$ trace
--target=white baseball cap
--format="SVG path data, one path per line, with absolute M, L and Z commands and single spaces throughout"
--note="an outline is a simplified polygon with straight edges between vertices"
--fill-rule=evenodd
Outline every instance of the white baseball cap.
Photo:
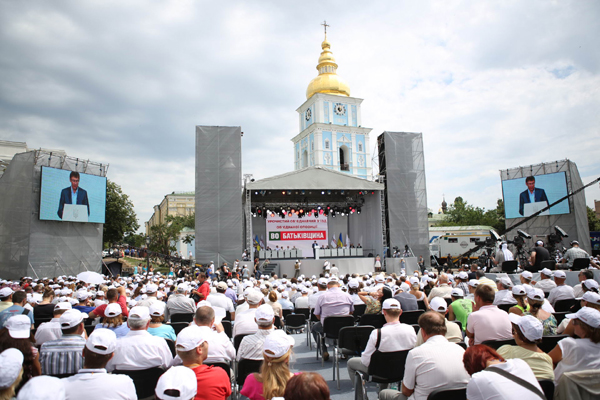
M 116 335 L 112 330 L 108 329 L 95 329 L 90 335 L 86 343 L 86 348 L 94 353 L 105 355 L 113 353 L 115 351 L 117 343 L 117 339 Z
M 60 317 L 59 322 L 61 326 L 61 329 L 69 329 L 74 327 L 82 323 L 85 318 L 88 318 L 88 314 L 83 313 L 76 309 L 72 309 L 64 312 Z
M 273 321 L 274 316 L 274 312 L 273 308 L 269 305 L 267 304 L 263 304 L 256 309 L 255 315 L 255 319 L 258 321 Z
M 194 326 L 190 326 L 181 330 L 177 336 L 176 345 L 176 349 L 180 351 L 189 351 L 194 349 L 206 342 L 210 334 L 210 328 L 206 327 Z
M 276 330 L 269 334 L 266 338 L 263 347 L 263 353 L 267 356 L 271 358 L 277 358 L 281 357 L 286 354 L 295 343 L 294 337 L 286 334 L 283 330 Z
M 452 297 L 464 297 L 464 293 L 462 289 L 460 288 L 453 288 L 451 294 Z
M 600 294 L 594 292 L 588 291 L 583 294 L 583 295 L 581 299 L 582 300 L 598 305 L 600 305 Z
M 554 272 L 554 277 L 557 278 L 566 278 L 566 274 L 565 272 L 561 270 L 558 270 Z
M 158 399 L 163 400 L 188 400 L 194 398 L 197 393 L 197 379 L 193 370 L 183 366 L 176 366 L 171 368 L 162 374 L 158 381 L 155 389 L 155 393 Z M 168 390 L 169 394 L 165 394 Z
M 434 311 L 442 312 L 446 312 L 447 310 L 447 304 L 445 299 L 441 297 L 434 297 L 430 302 L 430 308 Z
M 470 281 L 469 279 L 468 285 L 472 287 L 476 287 L 475 288 L 479 285 L 479 281 L 475 279 L 471 279 Z
M 146 293 L 154 293 L 158 290 L 158 286 L 154 284 L 147 284 L 146 287 Z
M 8 297 L 14 293 L 14 291 L 9 287 L 5 287 L 1 289 L 0 290 L 0 298 L 3 298 Z
M 78 291 L 76 297 L 80 300 L 84 300 L 88 298 L 91 294 L 86 291 L 81 290 L 83 291 Z
M 385 300 L 382 305 L 382 309 L 387 310 L 392 309 L 397 310 L 401 310 L 401 306 L 398 300 L 391 298 L 389 298 Z
M 163 316 L 165 312 L 166 305 L 167 304 L 161 301 L 154 301 L 149 308 L 149 312 L 151 316 Z
M 20 350 L 13 348 L 9 348 L 0 353 L 0 388 L 7 388 L 13 385 L 13 384 L 17 379 L 23 367 L 23 363 L 24 357 Z
M 532 279 L 533 277 L 533 276 L 532 272 L 528 271 L 524 271 L 520 274 L 523 278 L 528 279 Z
M 585 286 L 588 290 L 597 289 L 599 288 L 599 286 L 598 282 L 593 279 L 588 279 L 584 281 L 583 280 L 582 285 L 586 285 Z
M 523 285 L 515 285 L 512 289 L 513 296 L 514 295 L 526 295 L 527 293 Z
M 502 276 L 499 280 L 502 284 L 503 286 L 507 288 L 511 288 L 513 285 L 513 284 L 510 278 L 505 276 L 503 278 Z
M 467 272 L 463 271 L 462 271 L 458 273 L 458 278 L 462 280 L 464 280 L 468 279 L 468 275 Z
M 26 315 L 20 314 L 9 317 L 5 322 L 4 327 L 8 329 L 9 334 L 12 338 L 19 339 L 29 338 L 31 331 L 31 319 Z
M 117 303 L 111 303 L 106 306 L 104 313 L 106 317 L 115 317 L 123 313 L 120 305 Z
M 570 314 L 566 314 L 565 318 L 573 319 L 577 319 L 594 328 L 600 328 L 600 311 L 597 310 L 590 307 L 583 307 L 576 313 Z
M 546 276 L 550 277 L 554 276 L 553 275 L 552 271 L 547 268 L 545 268 L 541 270 L 540 273 Z
M 21 389 L 17 397 L 17 400 L 64 400 L 66 395 L 64 385 L 61 379 L 54 377 L 45 375 L 41 375 L 30 379 Z
M 377 274 L 379 275 L 376 275 L 374 279 L 375 279 L 375 282 L 382 283 L 380 282 L 384 282 L 385 278 L 381 274 Z
M 543 326 L 540 320 L 535 317 L 530 315 L 524 316 L 520 316 L 513 313 L 508 314 L 510 320 L 513 324 L 518 325 L 521 331 L 526 338 L 532 342 L 537 340 L 542 339 L 543 333 Z
M 149 308 L 145 306 L 134 306 L 129 312 L 129 318 L 136 319 L 141 319 L 146 320 L 150 319 Z
M 249 292 L 246 296 L 246 298 L 249 304 L 258 304 L 263 298 L 263 297 L 262 293 L 257 290 L 253 289 L 249 291 Z
M 541 289 L 537 288 L 532 288 L 532 290 L 528 292 L 527 297 L 530 299 L 540 301 L 544 301 L 545 297 L 545 295 L 543 291 Z
M 73 308 L 69 302 L 60 302 L 55 305 L 54 310 L 69 310 Z

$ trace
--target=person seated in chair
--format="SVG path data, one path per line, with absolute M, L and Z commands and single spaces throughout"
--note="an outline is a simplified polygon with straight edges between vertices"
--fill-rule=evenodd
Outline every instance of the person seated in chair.
M 441 313 L 429 311 L 419 317 L 420 335 L 423 341 L 422 345 L 413 349 L 409 352 L 406 360 L 404 376 L 402 380 L 401 391 L 385 389 L 380 392 L 379 400 L 398 400 L 410 398 L 419 399 L 427 399 L 430 393 L 437 389 L 454 385 L 467 384 L 470 378 L 463 366 L 463 358 L 465 350 L 461 347 L 445 339 L 447 323 Z
M 384 301 L 382 308 L 386 323 L 381 329 L 372 331 L 365 349 L 360 357 L 354 357 L 348 360 L 347 367 L 350 379 L 354 385 L 355 381 L 356 371 L 367 373 L 370 363 L 372 354 L 377 350 L 384 352 L 393 352 L 411 349 L 416 346 L 417 337 L 413 327 L 406 324 L 400 323 L 399 319 L 402 312 L 400 304 L 396 299 L 388 299 Z M 378 335 L 380 335 L 380 341 L 379 348 L 376 350 L 376 344 L 378 340 Z

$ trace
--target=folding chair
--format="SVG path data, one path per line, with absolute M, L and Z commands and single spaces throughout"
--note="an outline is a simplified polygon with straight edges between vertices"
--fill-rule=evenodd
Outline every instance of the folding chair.
M 502 310 L 508 313 L 509 309 L 512 307 L 516 305 L 517 304 L 498 304 L 497 307 Z
M 337 344 L 337 340 L 339 336 L 339 332 L 341 328 L 348 326 L 354 326 L 354 320 L 353 316 L 347 315 L 349 316 L 331 316 L 327 317 L 323 323 L 323 332 L 318 335 L 319 341 L 317 344 L 316 355 L 318 361 L 319 353 L 324 344 L 326 339 L 332 339 L 334 342 L 334 349 Z M 324 365 L 324 361 L 322 357 L 322 366 Z
M 179 313 L 170 316 L 170 321 L 173 323 L 184 322 L 188 322 L 186 323 L 192 322 L 195 314 L 193 313 Z
M 501 268 L 503 273 L 512 274 L 515 272 L 518 266 L 518 261 L 516 260 L 512 260 L 508 261 L 504 261 L 501 266 Z
M 437 389 L 433 391 L 428 395 L 427 400 L 466 400 L 466 387 L 462 387 L 458 388 L 443 388 Z
M 353 315 L 355 319 L 356 322 L 358 322 L 364 313 L 366 309 L 366 304 L 355 304 L 354 307 Z
M 235 398 L 240 398 L 240 392 L 247 377 L 250 373 L 259 372 L 262 364 L 263 360 L 240 359 L 237 365 L 235 377 L 235 382 L 234 386 L 235 390 Z
M 340 384 L 339 359 L 341 355 L 354 356 L 360 356 L 365 349 L 371 333 L 375 328 L 372 326 L 348 326 L 340 329 L 337 342 L 337 346 L 334 348 L 333 369 L 333 379 L 336 380 L 336 371 L 337 373 L 337 387 L 340 391 Z
M 144 399 L 154 395 L 154 390 L 159 378 L 164 372 L 163 368 L 157 367 L 141 370 L 115 370 L 111 373 L 116 374 L 128 375 L 133 380 L 137 396 L 140 399 Z
M 557 300 L 554 306 L 555 312 L 563 312 L 567 311 L 571 312 L 571 307 L 578 304 L 579 302 L 578 300 L 574 299 L 565 299 L 561 300 Z
M 561 312 L 557 312 L 551 313 L 555 316 L 558 325 L 565 319 L 566 315 L 567 314 L 572 313 L 569 311 L 565 311 Z
M 516 345 L 516 343 L 514 339 L 509 339 L 505 340 L 491 340 L 480 343 L 488 346 L 491 347 L 496 350 L 502 346 L 505 345 Z
M 231 339 L 232 337 L 232 325 L 231 321 L 223 320 L 221 322 L 222 326 L 223 324 L 224 331 L 229 338 Z
M 171 352 L 173 357 L 175 357 L 177 354 L 175 344 L 176 343 L 172 340 L 164 338 Z
M 170 322 L 172 323 L 165 324 L 172 326 L 176 335 L 178 335 L 180 331 L 189 326 L 189 323 L 187 322 L 174 322 L 176 323 Z
M 306 328 L 306 317 L 302 314 L 288 314 L 284 319 L 285 324 L 284 326 L 285 332 L 289 334 L 289 330 L 294 329 L 301 329 Z M 307 337 L 307 347 L 310 339 L 308 335 L 310 334 L 308 329 L 306 329 Z
M 377 329 L 381 328 L 386 322 L 385 317 L 381 314 L 365 314 L 363 315 L 362 315 L 359 321 L 359 326 L 372 326 L 376 328 Z
M 583 269 L 587 269 L 589 267 L 590 261 L 588 258 L 578 258 L 574 260 L 573 265 L 571 269 L 573 271 L 578 271 Z
M 286 316 L 291 314 L 294 313 L 294 310 L 290 309 L 283 309 L 282 311 L 282 315 L 285 321 L 285 318 Z
M 417 310 L 413 311 L 404 311 L 400 316 L 400 321 L 401 323 L 410 324 L 418 324 L 418 320 L 419 316 L 423 314 L 426 311 L 422 310 Z
M 558 342 L 563 339 L 569 337 L 569 335 L 547 335 L 549 336 L 544 336 L 542 337 L 542 341 L 538 346 L 540 349 L 546 353 L 548 353 L 555 348 Z
M 356 371 L 356 394 L 362 392 L 363 398 L 368 400 L 366 386 L 366 382 L 372 382 L 384 385 L 388 385 L 395 382 L 400 382 L 403 378 L 406 360 L 409 350 L 403 350 L 394 352 L 385 352 L 375 351 L 371 357 L 367 375 L 360 371 Z
M 425 311 L 426 309 L 424 300 L 419 300 L 417 301 L 418 309 L 421 310 Z
M 251 335 L 249 334 L 237 334 L 233 339 L 234 347 L 237 353 L 238 350 L 243 338 L 246 336 Z
M 538 380 L 538 384 L 539 383 L 546 398 L 546 399 L 551 400 L 554 398 L 555 385 L 553 380 L 545 379 L 543 380 Z

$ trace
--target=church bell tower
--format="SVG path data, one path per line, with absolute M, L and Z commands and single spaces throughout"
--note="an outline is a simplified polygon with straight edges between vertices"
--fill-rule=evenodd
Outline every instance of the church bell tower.
M 362 127 L 361 114 L 361 104 L 363 100 L 350 96 L 350 89 L 348 85 L 337 73 L 338 66 L 331 51 L 331 43 L 327 40 L 326 29 L 328 25 L 324 22 L 325 32 L 325 39 L 321 45 L 322 50 L 317 65 L 318 76 L 309 83 L 306 94 L 307 100 L 296 110 L 299 115 L 299 134 L 292 139 L 294 146 L 294 170 L 315 166 L 319 166 L 347 173 L 363 179 L 370 179 L 372 175 L 372 168 L 369 147 L 369 134 L 372 129 Z

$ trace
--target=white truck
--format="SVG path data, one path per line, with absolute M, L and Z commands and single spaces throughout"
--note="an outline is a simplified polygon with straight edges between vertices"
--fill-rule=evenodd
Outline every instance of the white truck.
M 441 263 L 447 261 L 448 253 L 455 261 L 460 255 L 477 246 L 477 242 L 483 242 L 490 238 L 490 230 L 495 230 L 491 227 L 487 226 L 452 226 L 442 227 L 429 227 L 429 242 L 430 254 L 435 257 Z M 476 259 L 486 250 L 484 247 L 472 253 L 469 257 L 472 260 Z M 497 242 L 496 246 L 500 245 Z M 492 251 L 495 253 L 496 249 Z

